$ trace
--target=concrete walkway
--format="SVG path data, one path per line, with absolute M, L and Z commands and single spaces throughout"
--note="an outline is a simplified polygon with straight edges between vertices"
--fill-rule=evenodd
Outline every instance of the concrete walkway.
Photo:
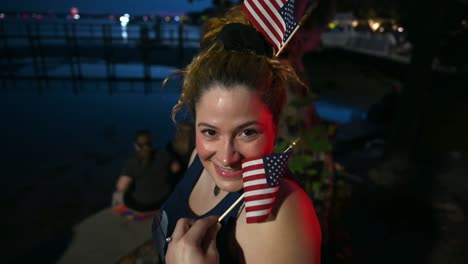
M 64 253 L 58 262 L 59 264 L 104 263 L 116 263 L 119 259 L 138 247 L 151 238 L 151 229 L 152 219 L 136 222 L 130 221 L 112 212 L 111 208 L 107 208 L 86 219 L 74 227 L 74 237 L 68 248 Z

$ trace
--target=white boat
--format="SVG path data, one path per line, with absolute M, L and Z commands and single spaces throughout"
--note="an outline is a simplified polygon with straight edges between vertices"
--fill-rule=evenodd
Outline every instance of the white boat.
M 409 63 L 410 59 L 411 43 L 404 41 L 403 28 L 396 25 L 392 25 L 392 31 L 387 30 L 382 26 L 383 20 L 375 19 L 377 20 L 358 21 L 351 12 L 346 13 L 337 13 L 334 20 L 329 25 L 328 30 L 322 33 L 321 40 L 322 48 L 338 48 L 379 57 L 384 57 L 404 63 Z M 368 24 L 369 29 L 361 31 L 355 29 L 364 22 Z M 396 36 L 400 32 L 401 39 L 398 41 Z

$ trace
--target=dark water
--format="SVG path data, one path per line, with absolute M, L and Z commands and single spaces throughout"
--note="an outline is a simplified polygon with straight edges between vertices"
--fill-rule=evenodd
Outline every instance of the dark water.
M 74 87 L 71 81 L 50 82 L 44 85 L 41 94 L 36 81 L 21 81 L 2 86 L 0 101 L 0 118 L 2 125 L 0 136 L 0 145 L 2 149 L 2 180 L 4 188 L 3 194 L 8 212 L 6 236 L 12 249 L 12 256 L 24 258 L 24 253 L 29 252 L 39 259 L 50 260 L 69 237 L 73 225 L 101 209 L 109 206 L 112 192 L 123 162 L 132 152 L 132 138 L 137 129 L 148 128 L 153 132 L 155 146 L 164 146 L 173 136 L 174 128 L 170 115 L 170 110 L 177 100 L 179 93 L 176 85 L 170 85 L 161 92 L 161 83 L 151 83 L 152 93 L 145 94 L 145 85 L 141 83 L 112 83 L 113 88 L 117 88 L 117 93 L 109 94 L 109 84 L 105 82 L 99 83 L 95 82 L 81 83 Z

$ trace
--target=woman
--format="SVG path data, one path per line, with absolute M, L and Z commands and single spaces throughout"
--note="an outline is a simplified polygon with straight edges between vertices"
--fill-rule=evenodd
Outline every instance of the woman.
M 319 263 L 321 238 L 320 227 L 312 204 L 308 196 L 294 180 L 287 178 L 282 179 L 274 207 L 266 222 L 247 225 L 245 208 L 241 203 L 217 225 L 216 217 L 224 213 L 242 193 L 243 188 L 241 167 L 243 159 L 255 157 L 273 152 L 281 114 L 286 98 L 285 86 L 287 80 L 298 79 L 293 70 L 273 57 L 273 49 L 253 27 L 240 23 L 232 23 L 223 26 L 212 43 L 200 53 L 184 71 L 183 93 L 173 111 L 173 116 L 185 106 L 191 111 L 195 119 L 196 148 L 192 156 L 192 162 L 186 174 L 163 206 L 161 216 L 153 224 L 153 237 L 160 253 L 168 263 Z

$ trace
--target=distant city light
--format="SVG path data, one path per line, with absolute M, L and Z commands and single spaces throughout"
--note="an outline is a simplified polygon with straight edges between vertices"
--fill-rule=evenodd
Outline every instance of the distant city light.
M 394 24 L 392 26 L 392 30 L 395 31 L 399 30 L 398 29 L 398 26 Z
M 0 19 L 4 19 L 5 18 L 5 14 L 4 13 L 0 13 Z
M 170 19 L 172 19 L 168 16 L 166 16 L 165 19 L 166 22 L 170 22 Z
M 352 26 L 355 27 L 356 27 L 360 24 L 359 23 L 357 20 L 353 20 L 352 22 Z
M 402 27 L 398 27 L 397 31 L 398 29 L 398 32 L 403 32 L 404 30 L 404 28 Z
M 462 20 L 461 23 L 464 27 L 465 26 L 467 25 L 467 21 L 466 20 Z
M 381 24 L 380 23 L 373 20 L 369 20 L 368 23 L 370 27 L 373 31 L 375 31 L 379 29 Z
M 79 12 L 78 8 L 74 7 L 71 7 L 70 10 L 70 14 L 73 16 L 79 13 Z
M 124 15 L 120 17 L 121 26 L 124 27 L 126 27 L 130 20 L 130 15 L 126 13 L 125 15 L 124 13 Z
M 179 22 L 180 21 L 180 17 L 179 16 L 175 16 L 174 19 L 174 21 Z
M 380 27 L 378 28 L 379 32 L 383 32 L 386 30 L 382 27 Z
M 80 19 L 79 11 L 78 8 L 74 7 L 71 7 L 70 10 L 70 17 L 76 20 Z
M 333 29 L 337 27 L 338 23 L 337 25 L 337 22 L 333 21 L 334 22 L 330 22 L 328 25 L 329 29 L 333 30 Z

